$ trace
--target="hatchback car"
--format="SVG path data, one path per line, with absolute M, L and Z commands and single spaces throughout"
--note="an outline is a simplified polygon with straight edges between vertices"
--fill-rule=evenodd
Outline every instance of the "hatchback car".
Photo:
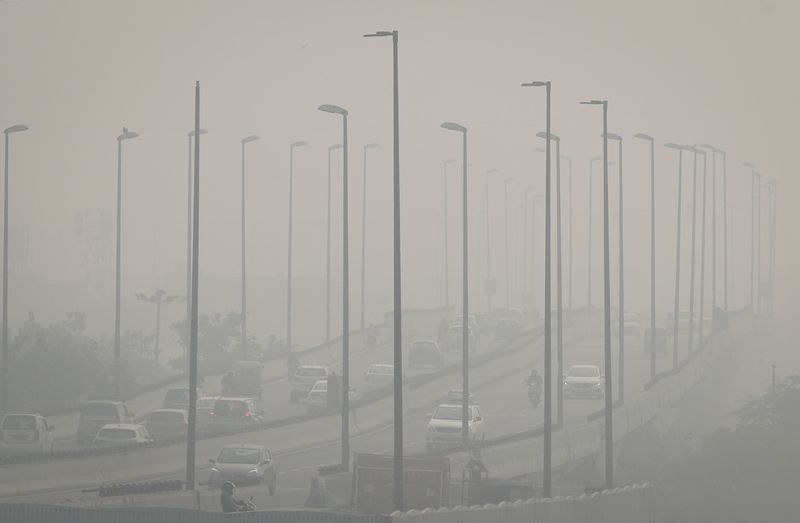
M 563 393 L 565 398 L 588 397 L 604 398 L 604 377 L 597 366 L 591 365 L 574 365 L 569 368 L 567 372 L 563 377 L 564 383 Z
M 177 409 L 157 409 L 150 414 L 146 427 L 151 436 L 156 439 L 163 439 L 181 437 L 186 437 L 188 425 L 188 415 L 185 410 Z
M 215 403 L 213 409 L 210 413 L 209 429 L 211 430 L 252 425 L 261 421 L 261 412 L 257 409 L 253 398 L 235 398 L 221 397 Z
M 227 481 L 231 481 L 238 486 L 249 484 L 266 484 L 270 495 L 274 495 L 277 481 L 277 475 L 270 451 L 265 446 L 248 444 L 229 444 L 222 448 L 216 459 L 209 460 L 212 465 L 208 480 L 209 486 L 218 486 Z
M 299 366 L 290 380 L 290 399 L 291 403 L 297 403 L 301 398 L 305 398 L 316 382 L 327 378 L 330 372 L 328 368 L 324 366 L 303 365 Z
M 426 440 L 426 450 L 430 452 L 443 448 L 460 446 L 463 442 L 462 435 L 462 404 L 442 404 L 437 407 L 430 419 L 427 427 Z M 469 440 L 473 442 L 482 440 L 485 436 L 485 422 L 480 409 L 477 405 L 470 405 L 467 410 L 469 418 L 468 423 Z
M 421 367 L 432 367 L 438 369 L 443 368 L 443 357 L 442 352 L 437 342 L 432 340 L 418 340 L 413 342 L 410 349 L 408 362 L 411 369 L 415 369 Z
M 144 444 L 154 441 L 152 437 L 144 426 L 139 424 L 107 424 L 100 428 L 92 443 L 93 447 L 106 447 L 129 446 Z
M 162 408 L 167 409 L 179 409 L 188 410 L 190 401 L 190 389 L 187 387 L 183 388 L 173 388 L 168 390 L 163 403 Z M 197 389 L 197 397 L 199 398 L 207 395 L 203 389 Z
M 0 454 L 23 454 L 52 452 L 53 446 L 53 438 L 52 433 L 54 426 L 49 424 L 43 416 L 35 414 L 16 414 L 10 413 L 5 415 L 0 423 Z

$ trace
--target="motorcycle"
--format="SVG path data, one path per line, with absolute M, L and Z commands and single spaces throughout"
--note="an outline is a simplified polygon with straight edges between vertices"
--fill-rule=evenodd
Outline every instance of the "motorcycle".
M 541 385 L 527 380 L 525 382 L 528 388 L 528 397 L 531 404 L 536 407 L 540 404 L 541 400 L 542 393 L 542 389 Z
M 246 501 L 244 505 L 238 509 L 238 512 L 247 512 L 256 511 L 256 505 L 254 504 L 252 496 L 251 496 L 248 501 Z

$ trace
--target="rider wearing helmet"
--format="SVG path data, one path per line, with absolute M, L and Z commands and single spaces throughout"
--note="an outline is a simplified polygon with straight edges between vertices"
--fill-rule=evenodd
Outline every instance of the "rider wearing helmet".
M 244 508 L 247 505 L 245 501 L 237 500 L 233 497 L 233 493 L 235 485 L 232 482 L 228 481 L 221 486 L 222 493 L 221 494 L 220 500 L 223 512 L 229 513 L 230 512 L 237 512 Z
M 536 369 L 532 369 L 530 374 L 526 380 L 526 382 L 529 386 L 531 385 L 539 387 L 542 385 L 542 377 Z

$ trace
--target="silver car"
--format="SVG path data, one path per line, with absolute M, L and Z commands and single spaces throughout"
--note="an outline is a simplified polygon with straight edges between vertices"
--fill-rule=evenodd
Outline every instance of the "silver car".
M 240 486 L 247 484 L 266 484 L 270 495 L 274 495 L 277 481 L 277 475 L 270 451 L 264 445 L 244 444 L 230 444 L 223 447 L 216 459 L 209 460 L 212 465 L 208 480 L 209 486 L 216 487 L 227 481 L 232 481 L 235 485 Z
M 604 377 L 597 366 L 593 365 L 572 365 L 563 377 L 564 383 L 563 393 L 565 398 L 588 397 L 604 398 Z

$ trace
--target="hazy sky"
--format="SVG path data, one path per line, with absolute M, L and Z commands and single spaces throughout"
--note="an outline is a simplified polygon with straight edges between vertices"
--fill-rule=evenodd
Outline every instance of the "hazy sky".
M 471 215 L 484 211 L 483 171 L 493 167 L 516 179 L 511 196 L 511 224 L 524 186 L 543 190 L 543 160 L 535 134 L 544 128 L 544 91 L 520 88 L 521 81 L 553 81 L 553 131 L 563 137 L 562 153 L 575 156 L 575 303 L 584 304 L 587 158 L 601 153 L 599 109 L 577 105 L 584 98 L 608 98 L 610 130 L 625 136 L 626 232 L 630 304 L 643 309 L 646 297 L 649 211 L 648 148 L 631 135 L 642 131 L 656 136 L 660 249 L 659 265 L 666 273 L 659 286 L 659 304 L 670 304 L 674 262 L 675 154 L 660 146 L 665 142 L 712 143 L 728 151 L 728 189 L 734 216 L 733 264 L 739 279 L 749 269 L 749 173 L 740 163 L 752 160 L 765 176 L 779 180 L 778 273 L 783 308 L 800 296 L 800 284 L 789 273 L 799 260 L 793 228 L 798 215 L 791 205 L 798 188 L 793 160 L 800 111 L 797 64 L 799 4 L 793 1 L 437 1 L 391 1 L 9 0 L 0 2 L 0 125 L 28 124 L 32 131 L 12 137 L 11 221 L 31 228 L 31 268 L 55 282 L 78 283 L 81 277 L 73 214 L 91 206 L 114 210 L 116 136 L 124 124 L 142 136 L 125 144 L 123 194 L 124 286 L 128 293 L 158 286 L 181 290 L 185 260 L 186 134 L 193 126 L 193 84 L 198 79 L 202 87 L 202 126 L 209 130 L 202 152 L 202 271 L 207 276 L 237 277 L 239 269 L 240 138 L 254 133 L 263 139 L 248 146 L 248 265 L 254 278 L 285 273 L 288 143 L 303 139 L 311 146 L 298 150 L 295 164 L 296 270 L 301 277 L 324 274 L 325 177 L 327 146 L 340 141 L 340 119 L 316 110 L 321 103 L 335 103 L 351 111 L 351 216 L 354 275 L 360 258 L 361 146 L 374 140 L 383 146 L 370 153 L 368 224 L 370 283 L 385 294 L 391 286 L 391 40 L 363 39 L 361 34 L 384 29 L 400 30 L 401 153 L 406 303 L 417 306 L 441 301 L 442 160 L 460 155 L 459 137 L 438 127 L 442 120 L 456 121 L 470 128 Z M 502 180 L 491 184 L 492 255 L 496 276 L 502 279 Z M 458 177 L 450 177 L 451 293 L 461 272 L 456 256 L 460 248 Z M 748 298 L 746 279 L 735 283 L 740 305 Z

